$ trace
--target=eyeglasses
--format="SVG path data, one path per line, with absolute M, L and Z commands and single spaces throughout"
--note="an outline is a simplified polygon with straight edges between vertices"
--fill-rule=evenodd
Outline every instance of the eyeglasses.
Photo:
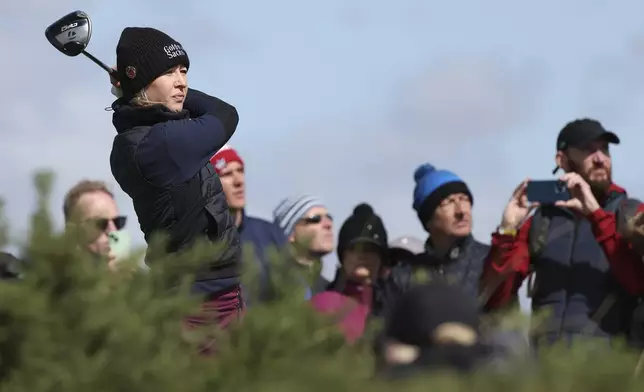
M 108 227 L 110 222 L 112 222 L 117 230 L 121 230 L 125 227 L 127 220 L 127 216 L 118 216 L 113 218 L 102 218 L 92 219 L 92 221 L 96 226 L 102 232 L 106 231 Z
M 333 221 L 333 217 L 329 214 L 328 213 L 326 214 L 318 214 L 302 218 L 301 221 L 302 222 L 308 225 L 309 224 L 316 224 L 320 223 L 324 218 L 330 219 L 328 220 Z

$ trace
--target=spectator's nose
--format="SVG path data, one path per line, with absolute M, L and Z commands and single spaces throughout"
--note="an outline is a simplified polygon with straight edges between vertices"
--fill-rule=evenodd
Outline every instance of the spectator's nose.
M 244 180 L 242 175 L 237 173 L 236 172 L 233 176 L 233 185 L 236 187 L 241 187 L 243 184 L 244 186 Z
M 116 226 L 114 219 L 110 219 L 106 228 L 105 233 L 110 233 L 118 230 L 118 228 Z
M 333 221 L 326 215 L 324 215 L 324 216 L 321 223 L 323 228 L 330 230 L 332 229 L 333 225 Z
M 592 156 L 592 160 L 593 164 L 597 166 L 601 165 L 605 166 L 609 158 L 608 155 L 601 150 L 596 150 Z

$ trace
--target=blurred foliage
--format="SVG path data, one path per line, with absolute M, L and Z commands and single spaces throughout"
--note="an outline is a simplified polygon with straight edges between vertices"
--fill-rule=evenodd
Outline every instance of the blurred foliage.
M 181 318 L 198 310 L 198 300 L 189 296 L 190 266 L 206 254 L 217 250 L 206 244 L 199 244 L 189 253 L 170 256 L 153 252 L 150 272 L 109 272 L 104 263 L 97 263 L 76 246 L 73 233 L 53 233 L 47 201 L 53 178 L 40 175 L 37 182 L 38 202 L 27 251 L 31 258 L 24 280 L 17 282 L 0 282 L 0 389 L 4 392 L 81 392 L 138 391 L 173 392 L 228 391 L 245 392 L 358 391 L 479 391 L 546 392 L 643 391 L 644 381 L 634 375 L 638 356 L 624 351 L 612 351 L 596 346 L 577 346 L 572 350 L 558 347 L 541 355 L 538 362 L 529 367 L 517 367 L 500 374 L 483 372 L 467 376 L 435 374 L 412 380 L 389 382 L 373 376 L 374 363 L 368 339 L 353 346 L 347 346 L 342 336 L 328 320 L 315 314 L 302 300 L 301 277 L 294 273 L 291 257 L 275 252 L 271 277 L 276 288 L 275 301 L 249 309 L 242 323 L 234 324 L 227 332 L 204 330 L 203 335 L 214 333 L 217 337 L 218 351 L 215 357 L 199 356 L 195 343 L 188 342 L 182 332 Z M 257 274 L 250 267 L 245 284 L 252 285 Z
M 0 250 L 7 246 L 9 242 L 9 226 L 8 221 L 6 217 L 5 210 L 5 203 L 4 199 L 0 198 Z

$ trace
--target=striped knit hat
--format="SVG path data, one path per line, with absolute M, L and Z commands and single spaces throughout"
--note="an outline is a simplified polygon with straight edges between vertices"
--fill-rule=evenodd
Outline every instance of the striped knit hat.
M 324 203 L 319 198 L 308 195 L 302 195 L 283 199 L 274 210 L 273 213 L 274 223 L 278 225 L 284 232 L 286 236 L 290 236 L 292 233 L 297 222 L 303 218 L 307 211 L 313 207 L 324 207 Z

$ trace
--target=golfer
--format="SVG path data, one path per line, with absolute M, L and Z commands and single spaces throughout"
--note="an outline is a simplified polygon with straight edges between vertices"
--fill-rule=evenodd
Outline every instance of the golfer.
M 142 230 L 148 243 L 154 233 L 162 232 L 169 236 L 168 252 L 178 252 L 188 247 L 198 238 L 206 239 L 221 246 L 221 250 L 206 257 L 197 272 L 192 291 L 204 296 L 204 307 L 216 315 L 216 321 L 223 327 L 240 314 L 243 306 L 239 282 L 240 248 L 238 233 L 227 205 L 220 180 L 208 160 L 232 137 L 238 123 L 238 114 L 234 107 L 221 100 L 188 87 L 187 73 L 190 65 L 189 57 L 182 45 L 163 32 L 152 28 L 128 27 L 123 30 L 116 49 L 118 83 L 113 82 L 120 90 L 121 97 L 112 104 L 113 124 L 117 131 L 110 158 L 112 173 L 124 192 L 131 197 Z M 146 260 L 153 269 L 155 260 Z

